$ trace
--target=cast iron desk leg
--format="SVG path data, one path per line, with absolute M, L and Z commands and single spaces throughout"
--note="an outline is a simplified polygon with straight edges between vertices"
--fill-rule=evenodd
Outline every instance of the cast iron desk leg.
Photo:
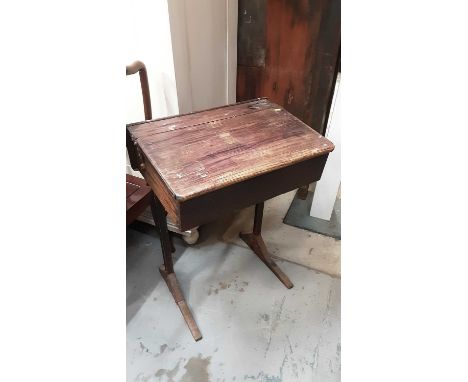
M 153 196 L 151 203 L 151 209 L 160 233 L 160 238 L 164 261 L 164 265 L 160 266 L 159 270 L 166 283 L 188 326 L 195 341 L 201 340 L 202 336 L 189 308 L 186 302 L 176 277 L 173 267 L 173 263 L 172 256 L 173 248 L 167 228 L 166 211 L 156 196 Z
M 278 266 L 272 259 L 270 254 L 268 251 L 261 235 L 261 229 L 263 214 L 264 202 L 258 203 L 255 207 L 255 212 L 253 232 L 248 234 L 240 233 L 240 236 L 260 259 L 277 277 L 285 286 L 289 289 L 293 287 L 292 283 L 288 277 Z

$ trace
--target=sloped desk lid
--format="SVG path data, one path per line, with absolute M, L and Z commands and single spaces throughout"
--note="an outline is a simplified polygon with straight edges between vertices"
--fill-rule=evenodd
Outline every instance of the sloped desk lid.
M 127 128 L 145 156 L 159 174 L 176 200 L 186 200 L 274 170 L 329 153 L 334 149 L 334 144 L 281 107 L 263 98 L 198 112 L 128 125 Z

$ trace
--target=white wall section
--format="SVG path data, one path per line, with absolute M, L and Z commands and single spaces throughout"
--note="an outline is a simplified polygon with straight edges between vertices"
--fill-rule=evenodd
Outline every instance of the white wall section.
M 126 60 L 128 64 L 136 60 L 142 61 L 147 67 L 153 114 L 153 118 L 163 117 L 169 115 L 179 114 L 173 57 L 171 33 L 169 22 L 168 4 L 167 0 L 134 0 L 127 2 L 127 24 L 122 26 L 126 31 L 126 39 L 125 44 Z M 127 108 L 127 123 L 140 121 L 144 119 L 142 96 L 138 75 L 134 75 L 127 78 L 125 92 Z
M 180 113 L 191 112 L 235 102 L 235 93 L 237 58 L 237 0 L 172 0 L 168 2 L 173 48 L 179 108 Z
M 331 141 L 335 144 L 335 149 L 329 156 L 323 172 L 322 177 L 316 185 L 310 212 L 310 216 L 326 220 L 330 220 L 341 181 L 341 119 L 340 74 L 338 74 L 335 89 L 326 136 Z
M 148 72 L 153 118 L 162 117 L 195 111 L 236 102 L 237 50 L 237 18 L 238 0 L 135 0 L 128 3 L 128 23 L 124 26 L 127 30 L 125 43 L 127 64 L 139 59 L 145 63 Z M 143 105 L 138 74 L 127 78 L 125 92 L 127 108 L 127 123 L 140 121 L 144 119 Z M 131 170 L 127 160 L 127 172 L 136 175 L 140 174 Z

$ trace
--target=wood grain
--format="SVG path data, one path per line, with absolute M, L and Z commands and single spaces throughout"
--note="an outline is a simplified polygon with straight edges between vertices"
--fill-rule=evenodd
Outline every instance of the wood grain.
M 174 194 L 170 190 L 164 181 L 149 161 L 147 157 L 143 155 L 144 166 L 141 170 L 142 175 L 143 175 L 159 201 L 161 202 L 165 210 L 172 221 L 176 226 L 180 227 L 179 206 L 176 200 Z
M 284 107 L 318 132 L 324 134 L 327 112 L 332 94 L 335 69 L 340 43 L 340 0 L 267 0 L 239 0 L 239 32 L 238 48 L 237 101 L 266 96 Z
M 302 161 L 327 154 L 335 148 L 332 143 L 279 106 L 266 99 L 255 100 L 186 115 L 128 125 L 128 129 L 148 163 L 145 167 L 156 170 L 148 174 L 154 183 L 159 183 L 159 189 L 163 185 L 167 186 L 169 200 L 172 195 L 179 203 L 214 191 Z M 159 199 L 158 192 L 147 178 Z M 167 203 L 161 200 L 165 207 Z

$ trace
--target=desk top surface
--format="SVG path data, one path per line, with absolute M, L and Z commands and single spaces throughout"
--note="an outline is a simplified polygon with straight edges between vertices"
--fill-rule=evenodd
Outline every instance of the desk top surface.
M 193 113 L 128 125 L 128 129 L 143 153 L 156 170 L 170 191 L 177 200 L 186 200 L 254 177 L 295 163 L 331 152 L 335 148 L 332 143 L 281 107 L 264 98 Z

